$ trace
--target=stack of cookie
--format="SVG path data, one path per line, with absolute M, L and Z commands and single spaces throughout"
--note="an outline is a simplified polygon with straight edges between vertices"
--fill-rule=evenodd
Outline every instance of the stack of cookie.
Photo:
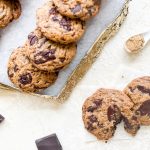
M 57 78 L 59 71 L 67 66 L 73 59 L 76 53 L 77 45 L 77 41 L 81 38 L 84 33 L 85 29 L 85 20 L 87 20 L 94 16 L 98 13 L 100 5 L 96 0 L 89 0 L 88 2 L 85 0 L 71 0 L 73 1 L 68 0 L 64 1 L 60 0 L 52 0 L 45 3 L 42 7 L 37 10 L 37 27 L 34 31 L 29 34 L 28 39 L 23 47 L 17 48 L 12 54 L 9 60 L 8 67 L 8 75 L 11 81 L 18 87 L 24 91 L 31 92 L 35 92 L 48 87 L 49 86 L 54 83 Z
M 4 28 L 5 27 L 11 22 L 15 19 L 18 19 L 21 14 L 21 6 L 19 1 L 17 0 L 0 0 L 0 28 Z

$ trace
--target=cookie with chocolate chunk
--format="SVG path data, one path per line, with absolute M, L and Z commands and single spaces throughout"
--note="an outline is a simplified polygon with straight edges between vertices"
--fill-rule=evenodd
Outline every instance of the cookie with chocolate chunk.
M 83 22 L 77 19 L 73 20 L 67 17 L 62 16 L 57 10 L 56 6 L 54 5 L 53 1 L 49 1 L 40 8 L 37 11 L 37 25 L 43 34 L 45 36 L 49 39 L 53 41 L 58 42 L 64 44 L 66 44 L 78 41 L 82 36 L 85 30 L 85 22 Z
M 0 28 L 2 28 L 6 26 L 14 19 L 16 19 L 20 16 L 21 12 L 21 6 L 19 1 L 17 0 L 0 0 Z
M 80 19 L 85 21 L 94 16 L 99 12 L 100 6 L 100 0 L 87 0 L 89 1 L 85 0 L 53 0 L 55 4 L 56 5 L 58 10 L 62 15 L 72 18 L 80 18 Z
M 138 118 L 141 124 L 144 125 L 150 125 L 150 76 L 143 76 L 145 77 L 140 77 L 130 82 L 126 88 L 124 89 L 124 93 L 129 96 L 134 103 L 135 103 L 135 107 L 134 108 L 135 114 Z
M 40 69 L 41 70 L 52 72 L 56 72 L 65 67 L 71 62 L 74 57 L 76 53 L 76 49 L 77 47 L 75 43 L 67 45 L 63 45 L 49 40 L 44 36 L 42 35 L 41 31 L 38 30 L 40 29 L 36 29 L 36 30 L 30 33 L 28 37 L 27 46 L 27 54 L 33 65 Z
M 111 89 L 99 89 L 91 96 L 87 99 L 83 105 L 83 109 L 82 107 L 83 113 L 83 121 L 86 129 L 91 133 L 95 135 L 98 139 L 103 140 L 107 140 L 111 138 L 114 134 L 116 129 L 117 124 L 120 123 L 123 118 L 125 118 L 131 127 L 132 131 L 137 132 L 139 128 L 139 124 L 136 122 L 129 122 L 128 120 L 130 119 L 131 115 L 131 107 L 132 109 L 134 105 L 127 95 L 120 91 Z
M 32 65 L 29 60 L 27 56 L 26 55 L 26 46 L 16 49 L 11 55 L 8 64 L 8 76 L 14 85 L 16 85 L 16 86 L 24 91 L 29 92 L 35 92 L 48 87 L 49 86 L 54 83 L 57 78 L 58 74 L 59 73 L 50 73 L 42 71 L 41 71 Z

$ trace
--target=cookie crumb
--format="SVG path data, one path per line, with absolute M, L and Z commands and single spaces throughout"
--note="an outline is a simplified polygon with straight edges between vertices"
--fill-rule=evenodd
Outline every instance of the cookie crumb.
M 136 53 L 140 51 L 143 47 L 145 42 L 143 36 L 141 35 L 136 35 L 134 36 L 133 36 L 127 40 L 125 46 L 126 46 L 126 50 L 130 53 Z

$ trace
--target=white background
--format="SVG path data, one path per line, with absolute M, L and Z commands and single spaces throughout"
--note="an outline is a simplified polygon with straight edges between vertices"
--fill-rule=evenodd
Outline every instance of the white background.
M 128 55 L 123 49 L 123 45 L 126 39 L 133 34 L 150 29 L 150 22 L 149 18 L 150 14 L 150 0 L 132 0 L 130 4 L 129 14 L 127 19 L 118 34 L 108 42 L 100 56 L 80 83 L 75 88 L 71 96 L 64 104 L 60 105 L 47 101 L 43 99 L 15 92 L 8 92 L 4 90 L 0 90 L 0 113 L 6 117 L 6 119 L 4 123 L 0 125 L 0 149 L 5 150 L 37 150 L 34 140 L 52 133 L 57 133 L 64 149 L 65 150 L 142 150 L 150 150 L 150 127 L 142 127 L 137 136 L 133 138 L 124 131 L 123 124 L 119 125 L 114 137 L 106 144 L 97 140 L 89 134 L 86 131 L 83 126 L 81 115 L 81 110 L 84 100 L 94 92 L 98 87 L 106 87 L 110 88 L 113 87 L 122 89 L 131 79 L 140 74 L 144 75 L 150 73 L 150 44 L 138 55 Z

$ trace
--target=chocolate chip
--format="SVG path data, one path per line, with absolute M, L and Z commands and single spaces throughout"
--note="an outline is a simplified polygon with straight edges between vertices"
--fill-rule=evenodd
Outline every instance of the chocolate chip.
M 14 70 L 16 72 L 19 70 L 17 65 L 15 65 Z
M 3 122 L 5 118 L 0 114 L 0 123 L 2 123 Z
M 71 22 L 69 18 L 65 17 L 63 17 L 60 21 L 59 23 L 61 27 L 62 26 L 65 30 L 70 31 L 71 31 Z
M 102 99 L 98 99 L 93 102 L 97 107 L 98 105 L 98 107 L 102 105 Z
M 31 46 L 35 44 L 35 42 L 39 41 L 38 40 L 38 37 L 34 35 L 30 34 L 28 37 L 28 39 L 30 43 Z
M 53 16 L 52 19 L 54 21 L 58 21 L 60 20 L 56 17 L 58 16 Z
M 65 60 L 65 58 L 59 58 L 59 60 L 63 63 Z
M 88 128 L 87 126 L 87 130 L 92 131 L 95 129 L 92 124 L 93 123 L 87 122 Z
M 136 112 L 137 115 L 138 113 L 139 111 L 139 115 L 143 116 L 147 115 L 150 116 L 150 100 L 148 100 L 142 103 L 142 104 Z
M 97 122 L 97 119 L 95 115 L 92 115 L 87 118 L 89 119 L 91 123 Z
M 51 15 L 54 15 L 58 13 L 56 9 L 57 8 L 51 8 L 49 11 L 50 16 Z
M 75 14 L 81 10 L 81 6 L 82 5 L 78 4 L 73 8 L 71 8 L 71 11 Z
M 148 89 L 143 86 L 138 85 L 137 88 L 138 90 L 145 94 L 149 94 L 150 96 L 150 89 Z
M 32 77 L 30 73 L 26 73 L 26 74 L 20 76 L 19 81 L 20 83 L 24 85 L 29 84 L 32 82 Z
M 58 138 L 56 134 L 52 134 L 52 135 L 47 136 L 43 138 L 36 140 L 35 142 L 37 146 L 38 150 L 62 150 L 62 147 Z
M 113 105 L 109 107 L 108 106 L 107 115 L 109 121 L 111 121 L 109 122 L 114 121 L 115 125 L 121 122 L 122 117 L 121 116 L 121 112 L 119 108 L 117 107 L 119 106 Z
M 51 49 L 47 51 L 41 51 L 35 55 L 35 60 L 33 61 L 37 64 L 41 64 L 44 63 L 48 61 L 55 60 L 56 59 L 55 55 L 54 55 L 56 50 L 55 49 Z
M 94 106 L 89 106 L 87 109 L 88 112 L 92 112 L 98 108 L 95 104 Z
M 137 123 L 132 123 L 132 122 L 133 119 L 135 122 L 136 120 L 134 120 L 134 119 L 133 117 L 131 121 L 130 119 L 129 121 L 127 118 L 123 116 L 124 126 L 124 128 L 128 131 L 133 133 L 131 134 L 136 134 L 137 132 L 140 128 L 140 124 L 139 124 L 136 122 Z

